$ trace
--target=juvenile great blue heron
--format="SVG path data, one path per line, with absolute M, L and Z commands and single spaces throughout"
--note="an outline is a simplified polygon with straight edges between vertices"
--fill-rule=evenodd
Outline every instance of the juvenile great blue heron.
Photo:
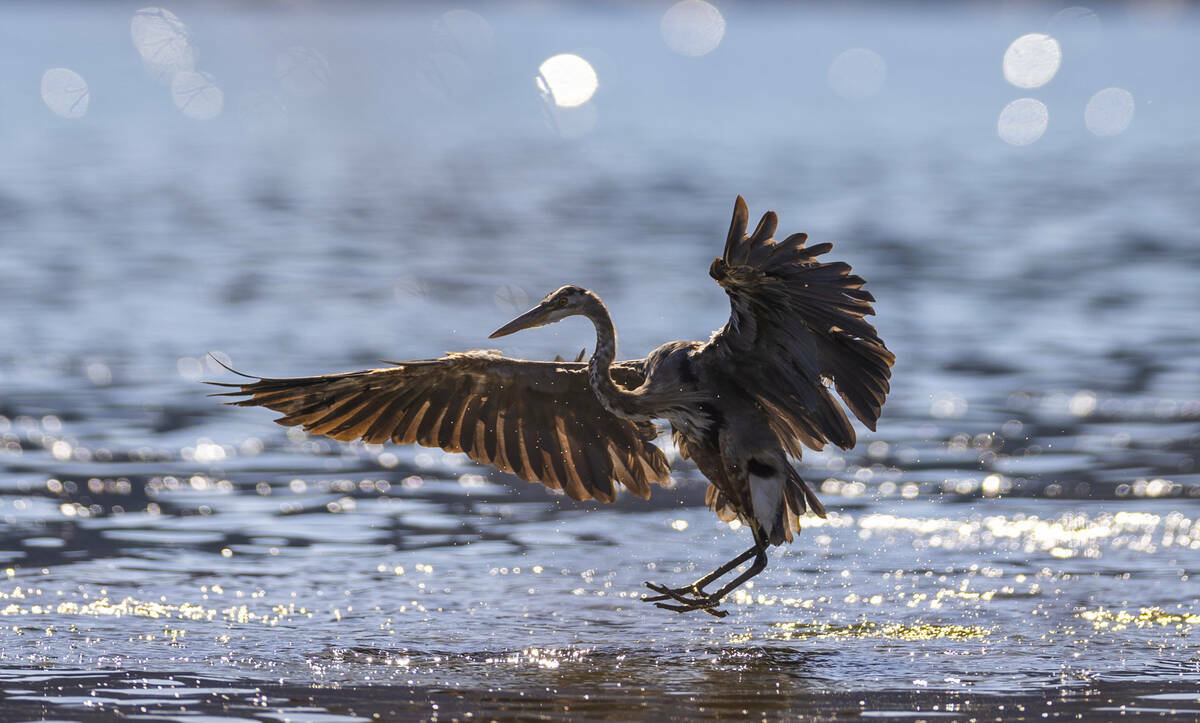
M 492 339 L 582 314 L 595 325 L 596 349 L 587 362 L 512 360 L 492 351 L 467 351 L 432 360 L 401 362 L 386 368 L 302 378 L 253 378 L 226 395 L 244 397 L 230 404 L 267 407 L 285 414 L 276 422 L 345 441 L 415 443 L 459 453 L 580 499 L 614 500 L 614 480 L 642 498 L 650 496 L 650 484 L 668 482 L 669 462 L 655 444 L 655 419 L 668 419 L 681 457 L 692 460 L 710 482 L 705 501 L 723 521 L 739 520 L 753 531 L 754 546 L 691 584 L 676 588 L 646 583 L 657 594 L 643 599 L 676 612 L 701 610 L 722 618 L 721 599 L 765 568 L 767 547 L 790 541 L 806 510 L 825 517 L 824 507 L 788 461 L 806 446 L 820 450 L 827 441 L 847 449 L 855 444 L 855 433 L 831 388 L 867 427 L 874 429 L 888 390 L 893 356 L 863 316 L 873 313 L 873 297 L 845 262 L 819 263 L 832 244 L 805 247 L 805 233 L 775 241 L 776 213 L 766 212 L 753 234 L 747 235 L 748 207 L 739 195 L 723 255 L 712 262 L 709 273 L 727 292 L 733 309 L 729 321 L 706 342 L 667 342 L 642 359 L 616 362 L 616 333 L 607 309 L 595 293 L 571 284 L 557 289 L 535 307 L 495 331 Z M 712 593 L 704 589 L 753 557 L 750 567 Z

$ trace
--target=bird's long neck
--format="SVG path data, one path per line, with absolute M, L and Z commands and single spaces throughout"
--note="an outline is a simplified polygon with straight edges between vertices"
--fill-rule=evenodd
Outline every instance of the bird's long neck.
M 650 418 L 641 410 L 642 404 L 641 395 L 624 389 L 615 384 L 610 377 L 610 367 L 615 358 L 617 341 L 615 328 L 607 309 L 599 299 L 595 297 L 595 303 L 591 304 L 583 312 L 592 322 L 595 327 L 597 338 L 594 352 L 589 360 L 589 374 L 590 386 L 603 406 L 611 412 L 619 416 L 632 419 L 646 419 Z

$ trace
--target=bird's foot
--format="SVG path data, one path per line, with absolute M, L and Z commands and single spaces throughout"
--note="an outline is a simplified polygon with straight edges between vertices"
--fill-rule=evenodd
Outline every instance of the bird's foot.
M 705 593 L 694 583 L 678 588 L 669 588 L 664 585 L 654 583 L 646 582 L 645 586 L 651 590 L 661 594 L 643 598 L 644 602 L 657 602 L 672 599 L 677 601 L 686 603 L 698 598 L 705 596 Z
M 696 599 L 687 603 L 676 605 L 659 602 L 655 603 L 655 607 L 680 613 L 690 612 L 698 610 L 705 612 L 717 618 L 722 618 L 727 616 L 728 612 L 715 606 L 719 605 L 719 600 L 705 598 L 700 599 Z
M 680 588 L 670 588 L 662 585 L 646 582 L 646 586 L 659 595 L 642 598 L 646 602 L 653 602 L 659 608 L 681 613 L 700 610 L 716 617 L 724 617 L 729 613 L 717 607 L 721 600 L 705 593 L 694 583 Z M 668 604 L 665 600 L 674 600 L 680 604 Z

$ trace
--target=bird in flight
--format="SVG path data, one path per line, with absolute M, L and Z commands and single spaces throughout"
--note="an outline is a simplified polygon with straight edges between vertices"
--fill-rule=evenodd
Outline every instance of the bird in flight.
M 845 449 L 855 445 L 855 432 L 834 393 L 862 423 L 873 431 L 886 396 L 894 357 L 864 317 L 874 313 L 872 296 L 846 263 L 818 261 L 832 246 L 828 242 L 807 247 L 805 233 L 776 240 L 777 214 L 767 211 L 752 234 L 747 234 L 748 208 L 739 195 L 723 254 L 713 261 L 708 272 L 726 292 L 732 305 L 729 320 L 706 341 L 671 341 L 641 359 L 616 361 L 616 331 L 605 305 L 593 291 L 567 284 L 490 335 L 492 339 L 582 314 L 595 325 L 595 351 L 587 361 L 536 361 L 508 358 L 493 350 L 451 353 L 439 359 L 397 362 L 385 368 L 298 378 L 245 377 L 254 381 L 227 384 L 237 406 L 263 406 L 285 415 L 275 421 L 343 441 L 414 443 L 458 453 L 581 500 L 614 501 L 616 483 L 647 499 L 652 485 L 669 482 L 669 462 L 655 442 L 658 418 L 667 420 L 681 457 L 692 460 L 709 482 L 705 502 L 724 521 L 738 520 L 753 532 L 754 546 L 708 574 L 682 587 L 645 583 L 656 594 L 642 599 L 674 612 L 702 611 L 723 618 L 722 599 L 766 567 L 768 547 L 791 541 L 806 511 L 825 517 L 823 506 L 788 459 L 799 459 L 805 446 L 819 451 L 828 442 Z M 712 592 L 708 588 L 751 559 L 751 565 Z

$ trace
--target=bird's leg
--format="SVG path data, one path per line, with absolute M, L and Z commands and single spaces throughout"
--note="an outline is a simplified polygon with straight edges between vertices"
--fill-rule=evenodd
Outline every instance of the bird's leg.
M 689 596 L 697 597 L 705 595 L 703 588 L 710 584 L 755 555 L 760 547 L 756 544 L 738 556 L 688 585 L 677 588 L 668 588 L 664 585 L 646 582 L 646 587 L 661 594 L 655 596 L 643 598 L 644 602 L 656 602 L 669 599 L 673 599 L 683 602 L 691 602 Z
M 755 554 L 755 558 L 750 568 L 736 578 L 713 593 L 704 595 L 699 595 L 690 599 L 683 597 L 670 596 L 682 603 L 677 605 L 660 602 L 655 603 L 656 607 L 681 613 L 697 610 L 702 610 L 718 617 L 723 617 L 728 613 L 716 607 L 728 594 L 761 572 L 767 566 L 766 543 L 761 542 L 749 551 Z
M 643 599 L 648 602 L 654 602 L 657 607 L 682 613 L 694 610 L 702 610 L 718 617 L 723 617 L 728 613 L 716 607 L 727 594 L 762 571 L 766 567 L 767 561 L 766 551 L 768 544 L 766 536 L 758 529 L 754 529 L 755 545 L 732 560 L 688 586 L 672 589 L 662 585 L 645 584 L 652 590 L 661 594 Z M 704 593 L 703 588 L 724 575 L 752 556 L 756 559 L 748 570 L 712 594 Z M 660 602 L 668 599 L 678 601 L 679 605 Z

